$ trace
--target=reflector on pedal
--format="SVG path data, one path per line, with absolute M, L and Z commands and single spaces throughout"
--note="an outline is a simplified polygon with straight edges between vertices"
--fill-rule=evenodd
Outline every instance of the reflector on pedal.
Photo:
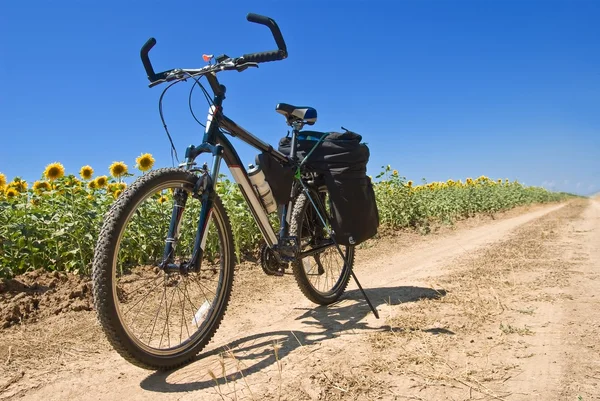
M 210 62 L 210 60 L 214 57 L 213 55 L 203 54 L 202 56 L 205 62 Z

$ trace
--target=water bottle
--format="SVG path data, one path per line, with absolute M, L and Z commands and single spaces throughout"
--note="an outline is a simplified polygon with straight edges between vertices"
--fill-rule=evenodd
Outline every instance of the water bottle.
M 274 213 L 277 209 L 277 205 L 271 191 L 271 189 L 268 183 L 265 179 L 265 175 L 259 165 L 249 164 L 248 175 L 251 182 L 256 188 L 263 205 L 264 209 L 269 213 Z

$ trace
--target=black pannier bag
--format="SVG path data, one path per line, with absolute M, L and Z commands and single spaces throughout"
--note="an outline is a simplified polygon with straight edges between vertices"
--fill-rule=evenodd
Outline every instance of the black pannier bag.
M 294 176 L 294 172 L 290 167 L 286 166 L 285 167 L 276 159 L 268 153 L 260 153 L 255 158 L 256 164 L 261 168 L 270 187 L 274 198 L 278 205 L 285 205 L 290 199 L 291 192 Z
M 337 242 L 342 245 L 356 245 L 376 235 L 379 224 L 379 216 L 372 184 L 370 179 L 366 174 L 366 168 L 370 153 L 368 148 L 365 144 L 361 143 L 362 137 L 355 133 L 348 131 L 344 133 L 323 133 L 311 131 L 302 131 L 298 134 L 297 151 L 298 158 L 301 160 L 309 154 L 306 163 L 313 171 L 323 175 L 330 197 L 332 213 L 332 224 Z M 285 137 L 280 140 L 279 151 L 289 155 L 291 147 L 291 137 Z M 319 143 L 323 135 L 327 136 Z M 318 142 L 317 147 L 310 153 L 313 148 Z

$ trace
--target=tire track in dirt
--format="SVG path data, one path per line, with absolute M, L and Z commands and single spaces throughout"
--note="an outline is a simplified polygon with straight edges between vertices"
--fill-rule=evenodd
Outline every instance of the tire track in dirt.
M 26 388 L 27 382 L 11 389 L 10 394 L 24 395 L 28 399 L 58 400 L 71 399 L 115 399 L 123 397 L 130 399 L 245 399 L 262 399 L 270 395 L 277 398 L 287 399 L 280 388 L 281 383 L 292 379 L 300 372 L 310 373 L 311 369 L 318 370 L 319 362 L 339 353 L 346 347 L 352 347 L 359 338 L 358 334 L 380 330 L 385 326 L 384 319 L 375 320 L 352 282 L 342 302 L 328 308 L 318 307 L 303 298 L 291 278 L 255 277 L 259 273 L 255 270 L 250 272 L 240 272 L 232 297 L 232 304 L 212 344 L 192 364 L 171 373 L 152 373 L 130 365 L 113 352 L 103 352 L 94 358 L 71 362 L 61 368 L 52 382 L 24 393 L 18 390 Z M 389 315 L 391 306 L 420 299 L 438 296 L 430 284 L 422 281 L 446 273 L 445 269 L 454 259 L 501 240 L 513 230 L 564 206 L 555 205 L 521 215 L 453 233 L 442 238 L 430 240 L 406 250 L 385 250 L 378 246 L 357 253 L 356 273 L 383 317 Z M 222 353 L 223 347 L 231 351 Z

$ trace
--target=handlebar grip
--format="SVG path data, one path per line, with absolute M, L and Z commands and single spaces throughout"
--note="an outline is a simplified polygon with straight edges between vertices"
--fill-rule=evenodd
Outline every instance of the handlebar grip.
M 285 53 L 281 50 L 277 50 L 273 51 L 269 51 L 256 53 L 246 54 L 241 57 L 242 62 L 254 62 L 258 63 L 276 61 L 286 58 Z
M 157 43 L 155 38 L 151 37 L 147 41 L 142 47 L 140 51 L 140 55 L 142 60 L 143 65 L 146 71 L 148 78 L 151 82 L 156 81 L 156 76 L 149 58 L 149 52 Z
M 285 55 L 283 58 L 287 58 L 287 48 L 284 40 L 280 30 L 278 26 L 274 20 L 268 17 L 254 13 L 250 13 L 246 15 L 249 22 L 257 23 L 269 27 L 276 42 L 278 49 Z M 267 60 L 270 61 L 276 61 L 274 60 Z
M 249 22 L 258 23 L 264 25 L 269 25 L 271 20 L 270 18 L 265 16 L 253 13 L 248 13 L 247 15 L 247 19 Z

